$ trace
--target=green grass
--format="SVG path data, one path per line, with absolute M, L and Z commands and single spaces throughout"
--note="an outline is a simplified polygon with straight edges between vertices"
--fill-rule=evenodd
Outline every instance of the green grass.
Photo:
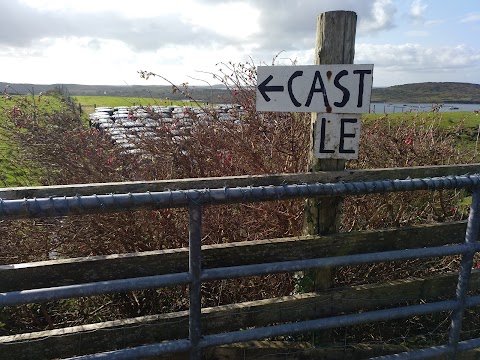
M 126 97 L 104 96 L 76 96 L 72 98 L 82 106 L 82 111 L 87 114 L 94 112 L 94 107 L 106 107 L 129 106 L 147 106 L 152 105 L 167 106 L 176 105 L 180 106 L 185 105 L 194 105 L 180 100 L 175 100 L 163 99 L 148 97 Z
M 426 119 L 428 123 L 435 121 L 441 128 L 448 129 L 461 124 L 467 128 L 473 128 L 477 129 L 480 123 L 480 115 L 477 115 L 472 112 L 462 111 L 464 112 L 445 112 L 435 113 L 431 112 L 413 113 L 404 113 L 382 114 L 365 114 L 361 116 L 364 121 L 372 121 L 383 118 L 393 121 L 412 121 L 415 119 Z
M 57 111 L 61 111 L 65 105 L 59 98 L 52 96 L 48 96 L 44 95 L 40 97 L 40 102 L 38 101 L 39 97 L 35 96 L 36 97 L 21 95 L 13 95 L 8 98 L 4 96 L 0 96 L 0 126 L 5 119 L 6 112 L 11 111 L 14 106 L 15 106 L 24 111 L 32 112 L 34 110 L 38 110 L 39 112 L 43 112 L 52 113 Z
M 373 114 L 364 114 L 362 117 L 363 121 L 367 123 L 371 121 L 388 121 L 393 123 L 398 122 L 407 123 L 417 121 L 417 122 L 426 120 L 426 125 L 433 124 L 446 131 L 450 132 L 454 131 L 457 139 L 457 146 L 461 149 L 478 152 L 477 138 L 480 134 L 480 115 L 465 111 L 463 112 L 446 112 L 434 113 L 430 112 L 416 113 Z
M 15 105 L 28 111 L 49 112 L 59 111 L 66 106 L 59 98 L 50 96 L 42 96 L 40 104 L 37 97 L 16 95 L 9 98 L 0 97 L 0 186 L 21 186 L 20 180 L 33 176 L 34 172 L 24 168 L 19 168 L 14 159 L 17 149 L 8 140 L 8 133 L 5 129 L 5 116 Z M 367 122 L 382 119 L 393 122 L 398 121 L 406 122 L 427 119 L 427 123 L 434 122 L 439 126 L 447 130 L 453 129 L 462 124 L 462 132 L 458 134 L 459 138 L 459 145 L 470 147 L 474 146 L 480 123 L 480 116 L 470 112 L 453 112 L 437 113 L 426 112 L 422 113 L 367 114 L 362 115 L 362 119 Z M 112 107 L 142 105 L 140 106 L 156 105 L 166 106 L 173 105 L 184 105 L 189 104 L 178 100 L 157 99 L 150 97 L 126 97 L 104 96 L 77 96 L 72 98 L 82 106 L 84 118 L 94 111 L 94 106 L 108 106 Z
M 12 128 L 12 124 L 7 122 L 9 114 L 15 106 L 20 109 L 23 113 L 33 115 L 34 112 L 39 114 L 52 113 L 59 111 L 65 108 L 65 104 L 58 98 L 51 96 L 42 96 L 38 103 L 38 96 L 13 95 L 8 98 L 4 96 L 0 96 L 0 187 L 11 187 L 29 185 L 39 185 L 36 179 L 38 179 L 39 170 L 34 163 L 27 167 L 20 165 L 17 159 L 18 149 L 15 143 L 11 141 L 10 131 L 18 131 L 14 128 Z
M 6 122 L 8 115 L 16 105 L 25 114 L 32 114 L 36 112 L 39 114 L 52 113 L 66 108 L 65 102 L 58 98 L 53 96 L 42 96 L 39 103 L 38 96 L 12 95 L 8 97 L 0 96 L 0 187 L 9 187 L 29 185 L 39 185 L 35 179 L 38 179 L 38 170 L 34 164 L 27 168 L 20 165 L 16 159 L 18 151 L 15 144 L 9 141 L 9 131 L 12 131 L 12 125 Z M 185 105 L 185 102 L 162 99 L 131 97 L 95 96 L 78 96 L 73 98 L 76 102 L 81 104 L 84 118 L 94 111 L 94 106 L 108 106 L 113 107 L 117 106 L 150 105 L 160 105 L 164 106 L 173 105 Z

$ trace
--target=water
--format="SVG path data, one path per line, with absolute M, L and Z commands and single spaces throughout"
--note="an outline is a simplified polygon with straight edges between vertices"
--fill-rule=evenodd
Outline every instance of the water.
M 427 103 L 383 103 L 370 103 L 370 113 L 398 113 L 405 112 L 403 113 L 422 112 L 431 112 L 433 106 L 438 104 Z M 465 104 L 450 103 L 444 104 L 439 108 L 439 112 L 450 112 L 467 111 L 471 112 L 480 110 L 480 104 Z

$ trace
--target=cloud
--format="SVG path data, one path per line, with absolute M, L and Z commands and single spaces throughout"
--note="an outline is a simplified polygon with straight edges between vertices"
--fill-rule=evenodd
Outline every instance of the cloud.
M 37 77 L 41 66 L 42 82 L 51 82 L 54 77 L 63 81 L 90 83 L 120 83 L 124 80 L 134 84 L 138 82 L 137 70 L 150 70 L 163 75 L 176 82 L 188 81 L 188 75 L 201 77 L 194 70 L 214 71 L 216 62 L 245 61 L 251 56 L 256 65 L 262 61 L 268 63 L 279 53 L 276 64 L 290 65 L 294 61 L 303 64 L 313 64 L 317 15 L 327 11 L 342 10 L 356 11 L 358 17 L 355 59 L 357 63 L 374 63 L 376 77 L 380 74 L 388 80 L 396 76 L 396 83 L 403 83 L 410 79 L 424 79 L 429 76 L 439 82 L 448 75 L 453 78 L 467 72 L 472 80 L 480 83 L 480 50 L 450 43 L 446 47 L 423 46 L 416 44 L 374 44 L 382 33 L 394 36 L 386 42 L 405 41 L 405 35 L 410 36 L 411 42 L 418 42 L 444 20 L 426 19 L 427 7 L 424 0 L 412 0 L 402 8 L 397 0 L 186 0 L 180 5 L 174 1 L 136 0 L 132 2 L 113 0 L 0 0 L 0 55 L 3 68 L 16 69 L 3 72 L 3 76 L 15 81 L 21 77 L 27 82 Z M 480 13 L 476 12 L 455 19 L 466 23 L 480 20 Z M 388 31 L 397 27 L 396 20 L 400 21 L 398 31 Z M 468 37 L 461 37 L 462 41 L 469 41 Z
M 460 20 L 462 23 L 475 22 L 480 21 L 480 13 L 470 13 L 468 14 Z
M 249 0 L 251 5 L 259 9 L 259 30 L 255 38 L 257 47 L 272 53 L 284 50 L 297 51 L 313 48 L 315 43 L 317 16 L 324 12 L 339 10 L 353 11 L 357 13 L 358 19 L 357 36 L 365 36 L 377 33 L 383 30 L 394 28 L 394 16 L 396 9 L 391 0 L 360 1 L 356 0 L 311 0 L 301 1 L 279 0 Z
M 2 22 L 0 22 L 0 44 L 19 47 L 28 47 L 43 38 L 62 38 L 72 36 L 124 41 L 131 49 L 143 51 L 154 50 L 172 44 L 206 44 L 210 45 L 231 43 L 230 39 L 212 30 L 193 26 L 185 18 L 166 15 L 154 18 L 135 18 L 115 12 L 73 13 L 63 11 L 43 10 L 30 7 L 22 3 L 11 1 L 0 2 L 0 11 L 2 15 Z
M 356 45 L 356 63 L 374 63 L 374 86 L 388 86 L 397 84 L 412 83 L 430 81 L 434 82 L 453 81 L 479 83 L 480 59 L 480 50 L 461 45 L 450 47 L 427 47 L 416 44 L 405 44 L 395 45 L 391 44 L 377 45 L 364 43 Z
M 363 14 L 359 21 L 359 32 L 368 34 L 369 33 L 375 33 L 380 31 L 385 30 L 391 29 L 395 27 L 394 20 L 394 16 L 396 12 L 396 8 L 390 0 L 380 0 L 374 2 L 370 8 Z
M 409 9 L 408 10 L 408 20 L 413 24 L 418 26 L 419 25 L 424 25 L 426 21 L 424 14 L 428 6 L 421 1 L 423 0 L 413 0 L 410 5 Z
M 0 1 L 0 10 L 3 20 L 0 24 L 0 44 L 16 47 L 27 47 L 44 38 L 88 37 L 97 39 L 122 41 L 135 51 L 153 51 L 172 45 L 199 45 L 211 48 L 228 45 L 236 46 L 240 49 L 261 48 L 272 53 L 284 50 L 298 50 L 312 48 L 315 42 L 316 16 L 323 12 L 341 9 L 355 11 L 358 16 L 358 36 L 371 34 L 394 27 L 393 17 L 396 9 L 391 0 L 360 1 L 356 0 L 308 0 L 292 2 L 288 0 L 238 1 L 231 0 L 215 1 L 210 0 L 188 1 L 180 7 L 173 1 L 154 2 L 143 0 L 136 0 L 135 5 L 125 6 L 114 1 L 102 1 L 102 5 L 97 7 L 94 0 L 76 1 L 32 0 Z M 92 42 L 92 47 L 101 44 Z
M 416 44 L 407 44 L 398 45 L 386 44 L 385 45 L 359 44 L 356 48 L 356 62 L 361 63 L 375 63 L 376 66 L 402 71 L 413 71 L 417 72 L 426 71 L 452 71 L 457 69 L 474 67 L 479 65 L 480 57 L 480 50 L 470 48 L 464 45 L 460 45 L 453 47 L 427 47 Z
M 422 0 L 413 0 L 410 6 L 409 11 L 409 15 L 415 20 L 423 20 L 423 16 L 426 9 L 427 9 L 427 5 L 422 3 Z
M 33 39 L 38 38 L 35 34 L 42 34 L 42 36 L 52 36 L 56 33 L 52 28 L 56 24 L 48 21 L 54 19 L 40 19 L 38 16 L 38 12 L 23 4 L 12 1 L 0 2 L 0 12 L 2 15 L 2 20 L 0 23 L 0 44 L 12 46 L 20 46 L 20 47 L 29 45 Z

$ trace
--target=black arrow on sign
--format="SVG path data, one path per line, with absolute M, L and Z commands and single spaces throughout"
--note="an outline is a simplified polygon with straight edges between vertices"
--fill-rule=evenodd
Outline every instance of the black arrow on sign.
M 267 95 L 267 92 L 283 92 L 284 90 L 284 86 L 267 86 L 268 83 L 273 79 L 273 75 L 269 75 L 259 86 L 258 84 L 258 89 L 265 100 L 267 102 L 268 102 L 272 99 Z

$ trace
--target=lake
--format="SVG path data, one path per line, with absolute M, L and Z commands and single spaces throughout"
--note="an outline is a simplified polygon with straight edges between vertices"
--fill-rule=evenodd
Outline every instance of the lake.
M 414 112 L 432 112 L 432 106 L 439 104 L 413 103 L 378 103 L 372 102 L 370 105 L 370 113 L 398 113 L 403 112 L 407 113 Z M 471 112 L 480 110 L 480 104 L 463 104 L 450 103 L 444 104 L 439 108 L 439 112 L 450 112 L 467 111 Z

